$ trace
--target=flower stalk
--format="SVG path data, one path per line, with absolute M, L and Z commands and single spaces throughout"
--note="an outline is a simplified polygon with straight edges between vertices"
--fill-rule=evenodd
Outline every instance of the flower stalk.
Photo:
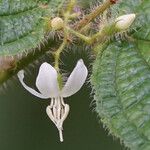
M 70 15 L 74 5 L 75 5 L 76 1 L 77 0 L 71 0 L 69 4 L 68 5 L 66 12 L 65 11 L 64 15 L 63 30 L 64 36 L 62 44 L 60 46 L 56 51 L 54 57 L 55 55 L 55 68 L 58 72 L 59 74 L 59 61 L 60 55 L 64 49 L 67 43 L 69 35 L 67 30 L 66 30 L 65 26 L 67 26 L 69 18 Z
M 94 43 L 97 39 L 101 39 L 101 43 L 102 42 L 106 40 L 108 36 L 112 35 L 118 31 L 115 29 L 115 23 L 112 23 L 108 25 L 103 27 L 102 29 L 90 37 L 84 35 L 79 32 L 78 32 L 74 30 L 69 27 L 65 27 L 68 32 L 69 32 L 81 39 L 88 44 L 90 44 L 90 45 Z
M 113 4 L 111 0 L 107 0 L 102 4 L 100 5 L 94 10 L 89 14 L 85 16 L 82 20 L 77 23 L 74 28 L 78 31 L 82 29 L 82 28 L 88 24 L 93 20 L 107 9 Z
M 59 61 L 60 55 L 64 49 L 67 43 L 67 39 L 64 37 L 62 44 L 60 46 L 54 54 L 55 58 L 55 68 L 57 71 L 58 73 L 59 71 Z

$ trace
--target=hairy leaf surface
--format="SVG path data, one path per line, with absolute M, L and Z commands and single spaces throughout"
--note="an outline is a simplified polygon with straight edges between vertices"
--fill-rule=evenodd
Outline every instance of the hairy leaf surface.
M 133 30 L 131 31 L 129 36 L 133 39 L 132 42 L 116 42 L 112 43 L 98 55 L 93 67 L 93 72 L 92 76 L 91 81 L 93 85 L 95 93 L 96 106 L 96 110 L 101 118 L 102 121 L 110 131 L 114 135 L 120 138 L 123 143 L 132 150 L 150 150 L 150 85 L 150 2 L 146 0 L 127 0 L 125 1 L 121 1 L 115 9 L 118 10 L 119 14 L 122 15 L 126 13 L 136 13 L 136 19 L 132 27 Z
M 94 87 L 96 104 L 96 110 L 100 116 L 102 121 L 110 131 L 114 135 L 118 137 L 122 140 L 125 145 L 133 150 L 149 150 L 150 148 L 150 87 L 150 67 L 146 60 L 141 54 L 140 50 L 134 45 L 127 43 L 125 43 L 123 47 L 117 46 L 117 44 L 113 44 L 107 47 L 102 54 L 99 54 L 93 68 L 92 83 Z
M 15 0 L 11 1 L 5 0 L 1 0 L 0 3 L 0 54 L 1 56 L 6 55 L 14 55 L 19 54 L 23 52 L 26 52 L 35 48 L 44 40 L 45 29 L 45 21 L 41 18 L 43 17 L 48 13 L 48 9 L 46 9 L 38 4 L 35 0 Z

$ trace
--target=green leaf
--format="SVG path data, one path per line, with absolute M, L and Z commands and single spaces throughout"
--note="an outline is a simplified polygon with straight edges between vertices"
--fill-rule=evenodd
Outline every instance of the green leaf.
M 96 110 L 99 115 L 101 120 L 111 133 L 120 139 L 124 145 L 132 150 L 150 150 L 150 2 L 146 0 L 128 0 L 122 1 L 112 10 L 118 9 L 119 15 L 121 15 L 128 13 L 136 13 L 136 19 L 132 27 L 136 29 L 131 32 L 134 43 L 122 42 L 115 42 L 111 44 L 105 49 L 100 51 L 95 62 L 93 66 L 93 73 L 91 78 L 91 82 L 93 86 L 95 94 L 94 98 L 96 102 Z
M 136 22 L 137 22 L 139 30 L 138 28 L 136 33 L 135 31 L 134 37 L 138 39 L 149 40 L 150 42 L 150 2 L 148 1 L 143 1 L 140 6 L 137 12 L 137 17 L 138 17 Z
M 19 54 L 24 52 L 28 52 L 30 50 L 34 49 L 39 46 L 44 39 L 44 37 L 46 30 L 45 21 L 41 18 L 44 17 L 47 13 L 48 15 L 48 9 L 46 9 L 38 4 L 35 0 L 15 0 L 11 1 L 5 0 L 1 0 L 0 3 L 0 54 L 1 56 L 8 55 L 12 56 L 13 55 Z
M 101 117 L 101 121 L 105 124 L 112 134 L 120 138 L 123 143 L 132 150 L 150 150 L 150 65 L 143 56 L 138 48 L 134 45 L 127 43 L 125 43 L 119 46 L 115 43 L 110 45 L 105 49 L 103 53 L 99 54 L 94 64 L 93 69 L 93 74 L 91 80 L 95 93 L 96 106 L 96 110 L 100 117 Z
M 150 41 L 145 41 L 147 40 L 143 41 L 145 40 L 138 40 L 136 44 L 137 47 L 141 53 L 141 55 L 145 58 L 146 62 L 150 65 Z
M 66 0 L 50 0 L 49 5 L 51 12 L 52 15 L 57 16 L 58 14 L 56 13 L 59 13 L 60 9 L 61 11 Z

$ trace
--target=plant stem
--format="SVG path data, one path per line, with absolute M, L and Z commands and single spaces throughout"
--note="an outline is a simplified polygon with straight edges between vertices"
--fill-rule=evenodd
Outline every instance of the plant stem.
M 81 39 L 87 43 L 91 42 L 90 41 L 90 37 L 88 37 L 78 32 L 77 32 L 69 27 L 66 27 L 66 30 L 76 36 Z
M 55 68 L 59 74 L 59 61 L 60 55 L 65 47 L 67 43 L 68 35 L 68 29 L 67 31 L 65 27 L 64 30 L 64 36 L 62 44 L 60 46 L 55 53 Z M 70 0 L 69 4 L 68 4 L 66 12 L 64 14 L 64 26 L 67 26 L 69 17 L 70 15 L 71 10 L 72 12 L 73 7 L 76 2 L 76 0 Z
M 68 27 L 66 27 L 66 30 L 69 30 L 67 31 L 73 34 L 84 41 L 88 44 L 92 44 L 98 39 L 103 39 L 100 41 L 105 41 L 107 36 L 108 36 L 108 33 L 103 31 L 104 30 L 101 30 L 95 34 L 90 37 L 84 35 L 76 31 L 75 31 L 72 29 Z
M 80 21 L 75 25 L 75 29 L 78 30 L 82 29 L 82 27 L 86 26 L 88 24 L 99 15 L 102 13 L 113 4 L 112 3 L 110 0 L 106 0 L 103 4 L 99 5 L 94 11 L 87 15 Z
M 67 43 L 67 39 L 65 38 L 64 38 L 63 42 L 60 46 L 55 53 L 55 68 L 59 73 L 59 60 L 61 52 L 62 52 L 65 47 Z
M 66 13 L 70 15 L 70 14 L 72 11 L 76 3 L 76 0 L 70 0 L 69 4 L 68 4 Z

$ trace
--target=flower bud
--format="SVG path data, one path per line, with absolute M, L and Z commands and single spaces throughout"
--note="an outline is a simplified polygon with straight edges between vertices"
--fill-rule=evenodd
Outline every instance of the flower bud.
M 62 29 L 64 25 L 64 21 L 60 18 L 58 17 L 56 17 L 52 19 L 51 24 L 52 29 L 57 30 L 58 30 Z
M 136 15 L 134 14 L 126 14 L 128 15 L 124 15 L 119 17 L 115 20 L 116 24 L 116 26 L 115 27 L 120 30 L 125 30 L 129 28 L 135 19 Z

